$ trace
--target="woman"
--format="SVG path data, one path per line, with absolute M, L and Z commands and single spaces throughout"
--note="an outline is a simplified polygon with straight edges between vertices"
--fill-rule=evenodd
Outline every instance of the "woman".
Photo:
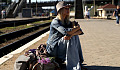
M 57 10 L 57 14 L 56 19 L 55 17 L 51 23 L 50 28 L 50 32 L 49 37 L 47 43 L 47 50 L 50 55 L 53 56 L 57 57 L 65 61 L 66 61 L 66 66 L 67 70 L 81 70 L 80 64 L 83 62 L 83 58 L 82 54 L 81 47 L 78 35 L 82 33 L 82 30 L 81 32 L 80 27 L 78 23 L 77 26 L 73 27 L 71 22 L 69 20 L 70 9 L 69 11 L 70 6 L 65 4 L 65 3 L 66 2 L 62 1 L 58 3 L 57 4 L 56 6 Z

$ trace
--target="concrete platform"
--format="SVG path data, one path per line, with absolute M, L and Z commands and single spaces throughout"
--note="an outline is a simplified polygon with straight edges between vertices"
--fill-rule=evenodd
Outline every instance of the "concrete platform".
M 25 20 L 34 19 L 45 18 L 49 18 L 46 16 L 44 17 L 38 17 L 26 18 L 12 18 L 0 19 L 0 22 L 10 21 L 14 21 Z
M 82 19 L 76 19 L 76 21 L 78 21 L 80 25 L 80 26 L 84 32 L 84 35 L 79 36 L 81 43 L 83 52 L 83 56 L 85 61 L 84 60 L 84 64 L 88 69 L 89 70 L 120 70 L 120 25 L 116 25 L 116 21 L 114 20 L 97 19 L 88 19 L 90 20 Z M 36 48 L 42 43 L 46 43 L 46 42 L 48 38 L 48 33 L 47 35 L 32 45 L 26 49 L 25 49 L 20 53 L 13 55 L 13 57 L 2 64 L 0 66 L 0 70 L 13 70 L 13 66 L 15 61 L 19 55 L 24 54 L 25 50 Z M 70 19 L 73 20 L 75 19 Z

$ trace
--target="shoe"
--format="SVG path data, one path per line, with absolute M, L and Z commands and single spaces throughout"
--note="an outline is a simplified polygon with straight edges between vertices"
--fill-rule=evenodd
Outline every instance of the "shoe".
M 88 70 L 88 69 L 82 66 L 81 69 L 82 70 Z
M 118 25 L 120 24 L 115 24 Z

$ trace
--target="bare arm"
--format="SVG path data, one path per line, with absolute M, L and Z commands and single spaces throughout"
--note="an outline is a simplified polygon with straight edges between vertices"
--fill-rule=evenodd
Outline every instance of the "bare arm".
M 82 32 L 83 31 L 79 30 L 77 31 L 70 36 L 72 36 L 81 34 Z
M 79 30 L 80 30 L 80 26 L 79 23 L 77 27 L 76 25 L 76 27 L 71 30 L 73 31 L 68 31 L 67 34 L 70 35 L 71 35 Z
M 75 22 L 73 22 L 73 27 L 72 31 L 68 31 L 67 34 L 70 36 L 64 36 L 64 40 L 70 40 L 70 39 L 72 36 L 81 34 L 82 32 L 80 29 L 80 25 L 78 23 L 76 27 L 75 25 Z
M 69 36 L 64 36 L 64 40 L 70 40 L 72 36 L 81 34 L 83 32 L 79 30 L 77 31 L 71 35 Z
M 115 16 L 115 10 L 113 13 L 113 16 Z

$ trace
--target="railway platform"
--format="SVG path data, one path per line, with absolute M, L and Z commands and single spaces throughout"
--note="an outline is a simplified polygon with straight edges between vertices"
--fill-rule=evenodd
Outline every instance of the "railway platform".
M 88 68 L 88 70 L 120 70 L 120 59 L 119 61 L 120 57 L 120 25 L 116 25 L 115 23 L 117 22 L 114 20 L 98 19 L 88 19 L 90 20 L 82 19 L 75 19 L 75 20 L 79 22 L 80 26 L 82 29 L 84 33 L 84 35 L 81 35 L 79 36 L 82 47 L 83 55 L 84 59 L 84 63 L 83 63 L 86 68 Z M 0 70 L 13 70 L 14 66 L 14 64 L 15 60 L 19 57 L 17 56 L 24 54 L 25 50 L 37 48 L 40 44 L 46 43 L 47 40 L 49 35 L 49 32 L 46 32 L 48 33 L 44 33 L 46 34 L 40 37 L 42 38 L 37 38 L 37 41 L 33 43 L 30 44 L 29 47 L 28 47 L 24 49 L 22 48 L 21 52 L 16 51 L 12 57 L 0 65 Z M 74 20 L 74 19 L 70 19 L 73 20 Z

